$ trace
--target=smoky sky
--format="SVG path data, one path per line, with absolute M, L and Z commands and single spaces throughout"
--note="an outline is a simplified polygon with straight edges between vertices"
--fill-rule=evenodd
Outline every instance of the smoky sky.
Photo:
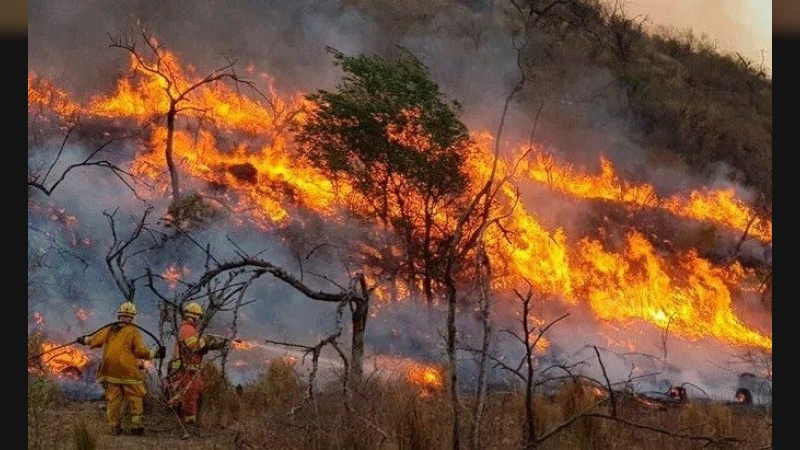
M 29 69 L 63 76 L 80 89 L 109 83 L 109 76 L 125 61 L 121 52 L 108 48 L 110 37 L 137 31 L 134 20 L 140 22 L 164 44 L 187 62 L 207 71 L 227 62 L 226 58 L 235 59 L 243 64 L 255 63 L 261 71 L 272 73 L 285 88 L 307 90 L 326 84 L 326 74 L 330 69 L 330 62 L 324 46 L 333 46 L 344 52 L 353 53 L 369 50 L 362 46 L 376 30 L 358 14 L 341 10 L 335 1 L 300 1 L 286 2 L 246 1 L 233 3 L 214 0 L 203 0 L 191 2 L 105 1 L 29 2 Z
M 482 32 L 482 43 L 477 46 L 461 33 L 457 35 L 446 30 L 453 25 L 445 14 L 435 17 L 429 24 L 412 25 L 409 29 L 387 33 L 366 16 L 351 8 L 343 8 L 337 1 L 247 2 L 232 3 L 215 0 L 204 0 L 193 2 L 162 2 L 128 1 L 107 2 L 70 0 L 63 2 L 31 2 L 29 10 L 29 70 L 57 79 L 73 92 L 88 93 L 110 86 L 127 63 L 126 55 L 118 49 L 109 48 L 110 38 L 137 32 L 133 21 L 139 21 L 169 49 L 177 53 L 185 63 L 197 66 L 201 73 L 221 66 L 234 59 L 242 65 L 254 64 L 258 71 L 274 75 L 276 85 L 285 92 L 299 91 L 306 92 L 320 88 L 331 88 L 340 75 L 332 66 L 327 46 L 351 55 L 363 53 L 388 55 L 400 45 L 410 50 L 426 64 L 446 95 L 468 105 L 481 104 L 485 116 L 487 99 L 497 110 L 506 90 L 516 75 L 510 36 L 491 29 Z M 467 108 L 466 115 L 477 116 L 472 109 Z M 445 29 L 434 34 L 431 27 Z
M 498 133 L 501 119 L 506 119 L 502 130 L 503 150 L 507 152 L 534 136 L 536 144 L 592 171 L 597 170 L 601 153 L 611 159 L 619 170 L 642 177 L 664 191 L 714 185 L 725 178 L 696 180 L 684 173 L 665 177 L 662 169 L 649 165 L 646 151 L 636 144 L 641 138 L 632 119 L 621 113 L 624 95 L 614 76 L 605 68 L 574 64 L 568 54 L 552 64 L 558 80 L 548 81 L 549 75 L 529 81 L 526 89 L 536 98 L 524 106 L 513 100 L 503 118 L 505 101 L 520 78 L 514 42 L 498 5 L 492 15 L 484 9 L 466 7 L 474 1 L 430 8 L 425 21 L 398 25 L 388 10 L 385 15 L 370 17 L 355 8 L 333 0 L 265 1 L 226 2 L 219 0 L 180 2 L 121 1 L 112 2 L 67 0 L 58 2 L 32 1 L 29 7 L 29 71 L 51 78 L 78 98 L 112 90 L 118 77 L 128 69 L 127 52 L 109 46 L 112 38 L 138 35 L 140 23 L 185 64 L 195 66 L 202 75 L 235 61 L 238 71 L 252 65 L 257 73 L 271 76 L 278 91 L 284 94 L 333 88 L 342 76 L 326 49 L 330 47 L 349 55 L 365 53 L 390 57 L 400 46 L 410 51 L 423 62 L 447 99 L 463 104 L 462 117 L 471 130 Z M 526 47 L 535 61 L 545 61 L 544 50 L 553 44 L 546 36 L 532 36 Z M 665 170 L 687 171 L 682 166 Z

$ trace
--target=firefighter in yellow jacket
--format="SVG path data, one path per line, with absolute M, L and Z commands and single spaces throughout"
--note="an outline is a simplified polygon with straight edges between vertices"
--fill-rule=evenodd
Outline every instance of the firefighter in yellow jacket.
M 118 310 L 118 322 L 104 328 L 92 335 L 78 337 L 77 342 L 92 348 L 103 347 L 102 357 L 97 374 L 97 380 L 103 385 L 107 406 L 107 420 L 111 428 L 111 434 L 118 435 L 122 433 L 121 414 L 123 404 L 127 401 L 131 418 L 131 434 L 143 435 L 142 417 L 144 410 L 143 400 L 147 392 L 143 373 L 137 365 L 137 359 L 150 360 L 157 358 L 164 358 L 166 350 L 163 346 L 151 350 L 145 344 L 139 329 L 131 323 L 137 313 L 135 305 L 131 302 L 124 302 Z

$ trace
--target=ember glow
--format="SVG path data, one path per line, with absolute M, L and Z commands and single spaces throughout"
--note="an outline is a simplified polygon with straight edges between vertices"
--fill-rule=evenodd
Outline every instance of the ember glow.
M 382 355 L 375 357 L 371 360 L 376 370 L 388 376 L 398 376 L 416 388 L 421 397 L 427 397 L 443 391 L 445 387 L 444 380 L 444 372 L 439 366 L 422 364 L 412 359 L 391 357 Z
M 189 269 L 185 267 L 180 267 L 174 264 L 165 269 L 161 275 L 167 283 L 170 288 L 175 289 L 177 282 L 189 274 Z
M 85 323 L 89 316 L 89 312 L 82 308 L 78 308 L 76 311 L 76 316 L 81 323 Z
M 440 392 L 443 388 L 443 381 L 441 371 L 431 366 L 426 366 L 416 365 L 408 368 L 406 372 L 406 379 L 424 392 Z
M 502 222 L 504 232 L 494 226 L 486 231 L 487 250 L 497 271 L 493 286 L 503 291 L 526 282 L 539 294 L 572 305 L 581 304 L 590 307 L 600 320 L 623 325 L 643 321 L 690 339 L 713 337 L 734 345 L 772 350 L 772 338 L 747 326 L 732 310 L 735 293 L 757 283 L 753 272 L 736 262 L 723 266 L 706 261 L 695 250 L 665 255 L 643 234 L 631 229 L 623 238 L 622 246 L 592 238 L 568 237 L 563 228 L 547 228 L 536 215 L 536 206 L 517 202 L 517 187 L 506 183 L 498 195 L 509 209 Z M 182 124 L 174 130 L 174 156 L 182 171 L 217 188 L 213 197 L 223 197 L 236 216 L 266 229 L 290 222 L 295 208 L 306 208 L 335 220 L 335 212 L 343 206 L 349 187 L 336 186 L 295 155 L 291 141 L 284 130 L 290 120 L 302 120 L 304 102 L 299 92 L 282 98 L 269 86 L 270 102 L 248 98 L 246 91 L 237 91 L 221 83 L 208 83 L 193 89 L 178 117 Z M 664 210 L 678 218 L 687 218 L 743 232 L 770 244 L 772 236 L 771 222 L 760 218 L 731 190 L 695 190 L 683 196 L 660 197 L 651 184 L 626 182 L 617 175 L 610 160 L 600 159 L 601 172 L 593 176 L 538 150 L 529 153 L 514 172 L 501 163 L 497 179 L 507 176 L 521 183 L 536 183 L 577 200 L 603 199 L 622 208 L 643 207 Z M 115 92 L 95 95 L 87 105 L 79 105 L 53 85 L 28 73 L 29 115 L 47 109 L 64 117 L 77 115 L 149 124 L 170 109 L 166 89 L 175 97 L 202 79 L 190 66 L 182 66 L 176 55 L 164 51 L 158 69 L 169 72 L 174 79 L 169 86 L 133 58 L 130 65 L 135 77 L 118 80 Z M 165 195 L 170 187 L 163 152 L 168 129 L 163 125 L 153 125 L 133 164 L 132 172 L 150 179 L 160 188 L 149 195 Z M 487 131 L 474 132 L 471 153 L 477 156 L 468 162 L 474 186 L 482 186 L 491 171 L 494 139 Z M 407 111 L 407 125 L 385 124 L 389 138 L 425 147 L 429 140 L 414 125 L 417 111 Z M 163 276 L 175 281 L 186 273 L 172 266 Z M 439 214 L 434 220 L 450 224 L 456 219 Z M 420 369 L 418 379 L 427 379 L 426 372 Z M 408 197 L 409 205 L 422 200 Z M 377 293 L 377 300 L 391 297 Z M 233 347 L 244 349 L 242 341 Z

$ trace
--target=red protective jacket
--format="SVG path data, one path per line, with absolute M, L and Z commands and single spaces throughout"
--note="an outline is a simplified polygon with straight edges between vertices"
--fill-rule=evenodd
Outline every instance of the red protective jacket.
M 180 361 L 180 369 L 188 371 L 195 371 L 199 370 L 207 344 L 206 340 L 200 336 L 198 329 L 198 325 L 195 320 L 186 318 L 182 323 L 179 329 L 178 334 L 173 353 L 173 358 Z

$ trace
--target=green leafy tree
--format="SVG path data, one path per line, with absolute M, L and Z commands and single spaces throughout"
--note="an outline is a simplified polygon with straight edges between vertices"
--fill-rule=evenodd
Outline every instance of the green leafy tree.
M 453 227 L 453 219 L 464 206 L 470 183 L 464 166 L 471 148 L 468 129 L 460 120 L 461 105 L 455 101 L 448 101 L 428 75 L 426 67 L 413 55 L 402 49 L 398 57 L 390 60 L 375 56 L 348 56 L 329 48 L 335 63 L 345 73 L 335 92 L 320 90 L 307 96 L 312 105 L 305 121 L 297 128 L 296 141 L 305 155 L 319 167 L 338 185 L 350 209 L 361 219 L 379 222 L 397 238 L 398 246 L 381 250 L 380 261 L 372 261 L 391 274 L 404 276 L 412 289 L 420 286 L 428 303 L 433 301 L 437 283 L 441 279 L 444 242 Z

